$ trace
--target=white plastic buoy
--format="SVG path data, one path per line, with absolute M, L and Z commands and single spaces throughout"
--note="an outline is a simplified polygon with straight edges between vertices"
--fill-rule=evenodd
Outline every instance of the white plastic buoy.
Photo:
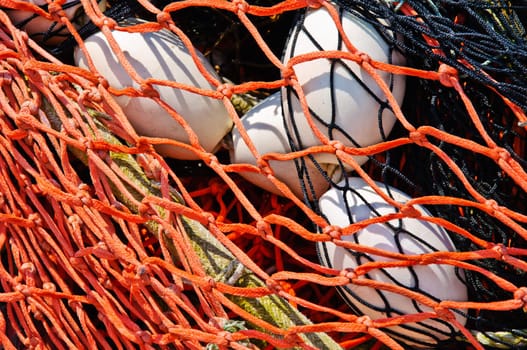
M 381 142 L 390 132 L 397 119 L 389 108 L 382 109 L 380 102 L 388 100 L 374 79 L 358 64 L 351 60 L 319 58 L 293 65 L 294 73 L 305 95 L 312 116 L 318 129 L 331 140 L 339 140 L 347 147 L 368 146 Z M 318 9 L 307 9 L 305 14 L 294 27 L 286 45 L 283 58 L 285 64 L 293 57 L 303 54 L 324 51 L 338 51 L 349 52 L 344 44 L 335 24 L 326 8 L 322 7 Z M 345 33 L 353 45 L 361 52 L 366 54 L 373 60 L 400 65 L 405 64 L 405 57 L 395 50 L 391 50 L 386 40 L 376 31 L 374 26 L 347 11 L 340 9 L 340 20 Z M 301 108 L 300 101 L 292 88 L 286 85 L 282 90 L 284 113 L 289 129 L 296 128 L 300 132 L 294 136 L 294 142 L 300 149 L 321 144 L 320 140 L 313 132 Z M 379 70 L 377 72 L 388 86 L 393 86 L 392 93 L 400 106 L 405 92 L 405 75 L 395 75 Z M 336 155 L 328 153 L 323 163 L 337 163 Z M 368 157 L 355 157 L 359 164 L 365 163 Z
M 177 36 L 165 29 L 156 32 L 132 33 L 114 30 L 112 34 L 131 65 L 143 79 L 151 78 L 174 81 L 203 89 L 215 89 L 199 71 L 188 50 Z M 232 121 L 222 101 L 196 93 L 161 85 L 153 85 L 162 100 L 172 107 L 178 114 L 182 116 L 196 134 L 202 147 L 209 152 L 216 152 L 223 138 L 232 129 Z M 144 97 L 117 96 L 116 100 L 120 105 L 131 124 L 140 135 L 173 139 L 182 142 L 189 143 L 188 133 L 162 106 L 152 99 Z M 104 77 L 113 88 L 122 89 L 128 87 L 139 88 L 138 84 L 130 77 L 111 49 L 107 39 L 103 33 L 99 32 L 87 38 L 85 44 L 99 74 Z M 200 158 L 193 152 L 171 145 L 159 145 L 155 148 L 161 155 L 178 159 L 191 160 Z M 87 59 L 78 47 L 75 52 L 75 62 L 78 67 L 88 68 Z M 219 78 L 213 68 L 200 53 L 197 54 L 207 71 L 219 80 Z M 137 23 L 129 19 L 128 23 Z
M 291 151 L 286 130 L 284 125 L 280 97 L 281 93 L 277 92 L 262 101 L 248 112 L 242 119 L 242 123 L 251 141 L 261 156 L 270 153 L 286 154 Z M 272 159 L 269 164 L 277 178 L 284 182 L 299 198 L 305 198 L 302 189 L 302 184 L 304 184 L 308 198 L 312 198 L 311 191 L 314 191 L 317 198 L 329 188 L 330 183 L 316 167 L 310 159 L 304 157 L 296 161 L 292 160 L 281 161 Z M 246 163 L 256 166 L 256 159 L 241 136 L 238 129 L 234 128 L 232 132 L 232 147 L 230 151 L 231 163 L 235 164 Z M 238 173 L 252 183 L 268 191 L 279 195 L 283 195 L 273 183 L 264 175 L 251 172 Z M 327 172 L 327 176 L 339 179 L 340 171 L 334 164 L 320 164 L 321 168 Z M 298 171 L 297 167 L 303 167 L 303 171 Z
M 7 14 L 15 26 L 24 31 L 38 42 L 48 45 L 57 45 L 64 40 L 69 34 L 65 25 L 45 18 L 29 11 L 6 9 Z M 80 0 L 66 0 L 62 6 L 63 11 L 70 21 L 78 28 L 87 22 L 88 19 L 84 12 Z M 51 1 L 41 0 L 27 0 L 26 2 L 42 7 L 48 5 Z M 106 10 L 107 2 L 105 0 L 97 2 L 101 11 Z
M 353 234 L 342 236 L 342 240 L 401 254 L 415 255 L 440 251 L 445 252 L 456 251 L 453 243 L 444 229 L 440 226 L 414 218 L 406 218 L 379 224 L 372 224 Z M 441 264 L 431 264 L 406 267 L 375 269 L 368 272 L 365 278 L 407 288 L 424 294 L 438 301 L 468 301 L 467 288 L 463 281 L 464 273 L 451 265 Z M 361 177 L 351 177 L 341 181 L 337 186 L 350 189 L 346 191 L 334 187 L 319 198 L 320 212 L 326 216 L 329 224 L 343 227 L 372 218 L 396 212 L 395 208 L 387 203 Z M 408 297 L 396 293 L 354 284 L 350 284 L 340 290 L 341 294 L 357 313 L 368 316 L 372 319 L 379 319 L 401 315 L 433 311 L 428 307 Z M 450 324 L 435 318 L 415 323 L 402 325 L 386 329 L 389 334 L 416 347 L 430 347 L 436 345 L 438 341 L 450 338 L 456 331 Z M 331 242 L 317 244 L 321 264 L 339 270 L 354 269 L 360 265 L 372 261 L 394 261 L 393 259 L 346 249 Z M 409 196 L 395 188 L 389 186 L 389 194 L 398 202 L 404 203 L 409 200 Z M 424 216 L 431 216 L 423 206 L 413 205 Z M 466 316 L 455 312 L 456 319 L 463 325 L 466 321 Z M 376 182 L 384 193 L 388 193 L 384 184 Z

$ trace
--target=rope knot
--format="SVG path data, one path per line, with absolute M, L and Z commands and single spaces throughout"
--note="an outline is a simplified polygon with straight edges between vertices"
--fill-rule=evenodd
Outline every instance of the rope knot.
M 135 147 L 139 153 L 148 153 L 153 152 L 153 147 L 151 143 L 149 142 L 148 138 L 140 136 L 136 140 Z
M 334 149 L 336 154 L 337 151 L 344 151 L 345 147 L 343 143 L 341 141 L 337 140 L 331 140 L 329 141 L 329 145 L 331 145 Z
M 524 311 L 526 311 L 527 309 L 527 287 L 520 287 L 515 291 L 513 297 L 515 297 L 513 298 L 522 302 Z
M 493 149 L 495 161 L 498 162 L 501 160 L 505 161 L 506 162 L 510 161 L 511 157 L 510 153 L 505 149 L 500 147 L 497 147 Z
M 451 310 L 440 305 L 438 305 L 434 307 L 434 312 L 436 313 L 438 317 L 448 322 L 452 321 L 456 318 L 455 317 Z
M 282 285 L 278 282 L 271 278 L 269 278 L 268 280 L 267 278 L 266 284 L 270 291 L 271 291 L 274 293 L 279 295 L 283 290 Z
M 332 241 L 334 239 L 340 239 L 342 235 L 341 227 L 334 225 L 329 225 L 323 228 L 323 233 L 326 234 L 331 237 Z
M 99 28 L 103 26 L 107 27 L 108 29 L 112 30 L 117 26 L 117 22 L 111 18 L 109 17 L 104 17 L 100 18 L 92 19 L 93 23 L 99 27 Z
M 491 210 L 491 214 L 494 215 L 495 212 L 500 210 L 498 209 L 500 208 L 498 204 L 495 200 L 491 199 L 489 199 L 484 202 L 484 204 Z
M 156 19 L 159 24 L 165 27 L 167 27 L 171 24 L 173 23 L 170 13 L 164 11 L 160 11 L 156 16 Z
M 48 7 L 48 12 L 53 20 L 57 22 L 62 22 L 62 18 L 67 17 L 67 16 L 62 6 L 59 2 L 49 2 L 47 9 Z
M 367 328 L 369 328 L 373 326 L 373 322 L 369 316 L 365 315 L 363 316 L 361 316 L 356 319 L 356 323 L 364 325 Z
M 457 77 L 458 73 L 456 69 L 452 67 L 445 64 L 441 64 L 438 70 L 439 78 L 440 83 L 444 86 L 447 87 L 452 87 L 454 86 L 454 82 L 457 81 Z
M 359 60 L 357 63 L 361 65 L 362 65 L 365 63 L 370 63 L 371 59 L 371 58 L 367 53 L 363 52 L 357 52 L 356 54 Z
M 142 95 L 142 96 L 152 98 L 158 98 L 160 97 L 159 93 L 151 84 L 145 83 L 141 83 L 140 86 L 140 91 Z
M 217 87 L 217 91 L 230 100 L 231 99 L 233 94 L 234 94 L 234 88 L 232 84 L 224 83 L 226 84 L 222 84 Z
M 422 216 L 422 213 L 414 207 L 411 205 L 404 204 L 400 209 L 400 211 L 405 217 L 412 218 L 418 218 Z
M 354 279 L 355 279 L 359 278 L 354 269 L 350 268 L 345 268 L 347 269 L 342 270 L 339 275 L 348 279 L 350 284 Z
M 266 237 L 264 236 L 272 235 L 272 230 L 269 224 L 270 223 L 268 223 L 262 219 L 261 219 L 257 221 L 256 226 L 257 231 L 263 236 Z
M 295 84 L 297 81 L 296 75 L 294 70 L 292 66 L 285 66 L 281 71 L 281 75 L 284 80 L 286 83 L 286 84 L 290 86 Z
M 248 10 L 250 5 L 245 1 L 243 0 L 234 0 L 232 1 L 233 5 L 237 8 L 237 13 L 242 12 L 242 13 L 246 13 Z
M 420 132 L 416 130 L 409 132 L 409 139 L 416 144 L 420 146 L 424 146 L 423 145 L 428 143 L 428 141 L 425 135 Z

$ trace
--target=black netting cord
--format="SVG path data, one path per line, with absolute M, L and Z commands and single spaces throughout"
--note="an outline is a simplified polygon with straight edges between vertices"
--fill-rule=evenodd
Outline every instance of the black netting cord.
M 372 0 L 339 0 L 340 4 L 358 16 L 376 25 L 380 31 L 395 31 L 398 35 L 396 45 L 407 57 L 408 65 L 425 70 L 437 70 L 440 63 L 445 63 L 457 69 L 465 91 L 473 103 L 486 130 L 497 145 L 508 150 L 513 158 L 525 167 L 525 131 L 517 125 L 517 119 L 492 88 L 527 111 L 527 37 L 521 22 L 507 1 L 436 1 L 410 0 L 404 1 L 418 13 L 418 17 L 405 16 L 388 2 Z M 371 173 L 378 175 L 384 182 L 395 185 L 406 192 L 418 195 L 434 194 L 472 199 L 457 177 L 436 155 L 418 146 L 410 146 L 388 151 L 382 163 L 370 162 Z M 427 125 L 484 144 L 483 140 L 471 121 L 457 93 L 437 82 L 409 78 L 407 82 L 407 96 L 403 106 L 404 115 L 416 126 Z M 474 187 L 485 197 L 518 212 L 525 213 L 526 194 L 501 169 L 493 160 L 465 149 L 437 140 L 430 139 L 454 160 Z M 527 242 L 509 227 L 484 213 L 472 208 L 460 208 L 452 206 L 438 206 L 431 209 L 435 215 L 442 217 L 488 241 L 521 248 L 527 247 Z M 482 311 L 471 316 L 467 327 L 479 330 L 507 330 L 527 327 L 527 318 L 522 310 L 508 312 Z M 482 275 L 468 272 L 466 276 L 471 300 L 487 302 L 512 298 Z M 488 259 L 472 262 L 520 286 L 525 285 L 526 274 L 503 262 Z M 460 252 L 481 249 L 466 239 L 455 234 L 451 236 Z M 406 136 L 408 131 L 396 128 L 389 137 Z M 433 38 L 439 43 L 437 47 L 430 47 L 423 35 Z M 390 24 L 380 24 L 378 18 L 384 19 Z

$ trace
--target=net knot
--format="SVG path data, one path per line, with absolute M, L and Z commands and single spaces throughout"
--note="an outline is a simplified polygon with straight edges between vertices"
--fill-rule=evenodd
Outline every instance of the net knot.
M 332 241 L 334 239 L 340 239 L 342 235 L 342 232 L 340 227 L 335 225 L 329 225 L 323 228 L 323 233 L 331 237 Z
M 98 18 L 92 19 L 93 23 L 100 28 L 103 26 L 107 27 L 108 29 L 112 30 L 117 26 L 117 22 L 111 18 L 109 17 L 100 17 L 102 18 Z
M 297 82 L 296 74 L 292 66 L 285 66 L 281 71 L 281 75 L 287 85 L 291 86 Z
M 369 316 L 365 315 L 357 318 L 355 322 L 363 325 L 367 328 L 369 328 L 373 326 L 373 322 Z
M 270 291 L 276 294 L 280 294 L 283 290 L 282 286 L 280 283 L 275 280 L 271 278 L 269 278 L 268 280 L 267 278 L 266 284 Z
M 159 24 L 165 27 L 173 23 L 172 20 L 170 13 L 164 11 L 161 11 L 156 15 L 156 19 Z
M 345 268 L 344 270 L 340 271 L 340 273 L 339 275 L 348 279 L 350 284 L 354 279 L 358 278 L 358 277 L 354 269 L 350 268 Z
M 493 150 L 495 161 L 498 162 L 501 160 L 507 162 L 510 160 L 511 156 L 509 152 L 505 149 L 500 147 L 497 147 L 493 149 Z
M 455 320 L 455 317 L 452 311 L 451 310 L 440 305 L 438 305 L 434 307 L 434 311 L 437 315 L 440 318 L 448 322 Z
M 256 226 L 258 233 L 265 237 L 266 236 L 270 235 L 270 232 L 272 232 L 270 225 L 265 221 L 262 219 L 261 219 L 257 221 Z
M 56 292 L 56 284 L 51 282 L 45 282 L 42 284 L 42 288 L 45 290 L 52 292 Z
M 75 195 L 80 201 L 83 205 L 89 205 L 91 201 L 91 197 L 89 191 L 89 186 L 86 184 L 83 183 L 79 184 L 77 193 Z
M 408 218 L 418 218 L 422 216 L 422 213 L 414 207 L 411 205 L 404 204 L 400 209 L 401 214 Z
M 237 13 L 242 12 L 242 13 L 246 13 L 247 12 L 249 8 L 249 4 L 246 1 L 242 0 L 234 0 L 232 1 L 233 5 L 237 8 Z
M 152 338 L 149 332 L 142 330 L 138 331 L 136 331 L 135 335 L 141 341 L 146 344 L 150 344 L 152 342 Z
M 135 147 L 140 154 L 152 152 L 153 151 L 153 147 L 151 143 L 149 142 L 148 138 L 140 136 L 140 137 L 137 138 L 135 145 Z
M 158 98 L 160 97 L 159 93 L 151 84 L 145 83 L 141 83 L 140 85 L 140 89 L 142 96 L 152 98 Z
M 150 268 L 146 265 L 138 265 L 136 271 L 136 278 L 141 281 L 143 285 L 149 285 L 151 281 L 150 280 L 151 273 L 150 272 Z
M 229 344 L 231 344 L 233 342 L 232 333 L 222 330 L 217 333 L 217 336 L 221 339 L 220 341 L 221 343 L 216 344 L 218 345 L 229 346 Z
M 495 212 L 500 210 L 498 209 L 500 208 L 498 204 L 495 200 L 491 199 L 489 199 L 484 202 L 484 203 L 487 207 L 487 208 L 491 210 L 491 215 L 494 215 Z
M 50 15 L 54 21 L 58 22 L 62 22 L 62 18 L 67 17 L 60 2 L 54 2 L 56 1 L 48 3 L 48 4 L 47 10 Z
M 496 244 L 492 247 L 492 250 L 498 254 L 499 256 L 498 258 L 501 260 L 505 260 L 505 257 L 508 256 L 507 247 L 500 243 Z
M 205 220 L 208 224 L 208 225 L 215 224 L 216 220 L 215 216 L 212 214 L 208 212 L 203 212 L 201 215 Z
M 208 293 L 212 293 L 213 290 L 216 289 L 216 281 L 213 277 L 209 276 L 206 276 L 205 278 L 204 276 L 205 282 L 202 287 L 204 292 Z
M 420 146 L 424 146 L 423 145 L 428 143 L 428 141 L 425 135 L 420 132 L 416 130 L 409 132 L 409 139 L 416 144 Z
M 20 267 L 20 272 L 21 272 L 26 275 L 34 275 L 36 271 L 34 264 L 31 262 L 24 262 Z
M 364 52 L 357 52 L 356 54 L 358 58 L 358 64 L 363 65 L 364 63 L 368 63 L 371 61 L 371 57 L 366 53 Z
M 33 100 L 25 100 L 21 105 L 20 111 L 18 112 L 25 114 L 33 115 L 37 115 L 38 111 L 39 111 L 39 107 L 35 101 Z
M 329 143 L 335 150 L 335 152 L 338 151 L 343 151 L 345 148 L 344 144 L 341 141 L 337 140 L 330 140 Z
M 231 99 L 234 92 L 232 84 L 225 83 L 218 86 L 217 91 L 223 95 L 225 97 L 229 99 Z
M 457 81 L 457 77 L 458 73 L 456 69 L 450 66 L 445 64 L 441 64 L 439 67 L 438 72 L 439 76 L 439 80 L 442 85 L 446 87 L 452 87 L 454 86 L 454 82 Z
M 514 293 L 514 299 L 521 301 L 523 303 L 523 307 L 524 311 L 526 310 L 527 300 L 527 287 L 519 287 Z
M 41 216 L 37 213 L 32 213 L 28 215 L 27 220 L 31 221 L 35 226 L 42 226 L 43 223 L 42 220 Z

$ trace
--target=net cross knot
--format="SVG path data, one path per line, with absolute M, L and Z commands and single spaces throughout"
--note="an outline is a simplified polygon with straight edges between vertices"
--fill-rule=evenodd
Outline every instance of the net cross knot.
M 233 94 L 234 94 L 234 89 L 233 85 L 228 83 L 223 83 L 225 84 L 222 84 L 217 87 L 217 91 L 225 97 L 229 99 L 231 99 Z
M 527 287 L 519 287 L 514 293 L 514 299 L 519 301 L 523 304 L 523 308 L 524 312 L 527 312 Z
M 365 63 L 370 63 L 371 59 L 370 55 L 369 55 L 365 52 L 357 51 L 356 54 L 358 58 L 357 64 L 363 65 Z
M 158 98 L 160 97 L 159 93 L 151 84 L 145 83 L 141 83 L 140 86 L 140 91 L 142 95 L 142 96 L 147 97 L 154 98 Z
M 160 11 L 156 16 L 156 19 L 159 24 L 165 27 L 169 27 L 173 22 L 170 13 L 164 11 Z
M 367 329 L 373 326 L 373 322 L 371 318 L 369 316 L 365 315 L 357 318 L 355 322 L 359 324 L 364 325 Z
M 90 20 L 98 27 L 100 28 L 104 26 L 105 27 L 106 27 L 110 30 L 112 30 L 117 26 L 117 22 L 113 19 L 109 17 L 97 17 Z
M 428 141 L 425 135 L 419 131 L 418 130 L 414 130 L 409 133 L 409 139 L 416 144 L 420 146 L 424 146 L 423 145 L 428 143 Z
M 405 204 L 400 209 L 401 214 L 408 218 L 418 218 L 422 216 L 422 214 L 421 212 L 411 205 Z
M 292 66 L 286 65 L 281 71 L 281 75 L 285 82 L 288 86 L 294 85 L 297 81 L 296 75 L 294 70 Z
M 440 318 L 448 322 L 454 321 L 455 319 L 455 317 L 452 311 L 451 310 L 440 305 L 436 305 L 438 306 L 434 307 L 434 311 L 437 315 Z
M 340 271 L 340 273 L 339 275 L 348 279 L 350 284 L 351 283 L 354 282 L 352 281 L 358 278 L 358 276 L 353 268 L 345 268 L 344 270 Z
M 342 232 L 340 227 L 335 225 L 329 225 L 323 228 L 323 233 L 331 237 L 332 240 L 336 239 L 340 239 L 342 235 Z
M 496 201 L 492 199 L 489 199 L 484 202 L 484 203 L 491 212 L 493 216 L 496 211 L 500 211 L 500 207 Z
M 453 87 L 455 82 L 457 79 L 458 73 L 456 69 L 450 66 L 445 64 L 441 64 L 438 69 L 439 79 L 440 83 L 446 87 Z
M 246 13 L 248 10 L 250 5 L 247 2 L 243 0 L 233 0 L 232 3 L 237 9 L 237 13 L 242 12 L 242 13 Z
M 60 2 L 54 1 L 47 4 L 48 5 L 47 10 L 48 8 L 48 12 L 53 20 L 61 23 L 63 18 L 68 18 Z

